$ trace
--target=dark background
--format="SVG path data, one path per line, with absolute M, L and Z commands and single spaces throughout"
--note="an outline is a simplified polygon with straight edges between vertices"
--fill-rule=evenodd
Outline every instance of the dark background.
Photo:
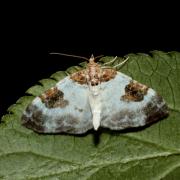
M 57 71 L 66 69 L 70 66 L 75 65 L 83 61 L 80 59 L 51 55 L 47 54 L 50 52 L 58 52 L 78 55 L 88 57 L 93 53 L 94 55 L 123 56 L 129 53 L 148 53 L 153 50 L 170 51 L 180 51 L 179 40 L 179 29 L 178 21 L 174 18 L 179 16 L 175 14 L 173 18 L 169 11 L 159 12 L 164 8 L 158 9 L 155 15 L 155 6 L 148 11 L 146 8 L 138 10 L 139 9 L 130 10 L 129 7 L 120 7 L 118 4 L 118 9 L 108 7 L 108 9 L 99 8 L 91 7 L 83 8 L 79 7 L 79 9 L 73 8 L 67 5 L 66 7 L 67 11 L 63 11 L 62 4 L 58 10 L 53 10 L 55 13 L 51 11 L 46 11 L 46 15 L 34 16 L 30 10 L 30 16 L 24 17 L 24 12 L 17 16 L 16 13 L 7 20 L 3 26 L 1 36 L 0 81 L 0 117 L 6 113 L 6 109 L 12 104 L 16 102 L 20 97 L 25 95 L 26 90 L 37 83 L 39 79 L 47 78 Z

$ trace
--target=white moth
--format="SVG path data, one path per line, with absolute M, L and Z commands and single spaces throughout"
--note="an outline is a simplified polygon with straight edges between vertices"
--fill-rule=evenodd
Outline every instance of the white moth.
M 92 55 L 86 68 L 86 69 L 80 71 L 66 77 L 57 83 L 55 87 L 53 87 L 45 92 L 40 96 L 35 98 L 28 106 L 22 116 L 22 124 L 26 127 L 40 133 L 59 133 L 82 134 L 93 128 L 96 130 L 100 127 L 108 128 L 114 130 L 119 130 L 127 128 L 143 126 L 150 123 L 158 120 L 168 115 L 168 109 L 166 104 L 162 97 L 156 93 L 153 89 L 149 88 L 145 85 L 139 83 L 123 73 L 115 71 L 117 66 L 112 68 L 107 66 L 111 62 L 115 61 L 116 57 L 102 67 L 97 63 Z M 127 58 L 120 64 L 118 66 L 122 65 L 129 59 Z M 72 54 L 67 56 L 73 56 Z M 88 59 L 83 57 L 82 57 L 84 59 Z

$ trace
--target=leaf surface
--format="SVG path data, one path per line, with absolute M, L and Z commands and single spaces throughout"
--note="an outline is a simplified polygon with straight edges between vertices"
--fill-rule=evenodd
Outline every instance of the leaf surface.
M 22 113 L 35 96 L 39 95 L 45 90 L 55 85 L 56 82 L 64 78 L 67 73 L 72 73 L 84 67 L 84 62 L 79 66 L 69 68 L 66 72 L 58 72 L 54 74 L 48 79 L 41 80 L 40 85 L 36 85 L 27 90 L 27 96 L 22 97 L 13 105 L 8 108 L 9 114 L 3 116 L 1 120 L 0 129 L 0 179 L 23 180 L 31 180 L 41 179 L 54 180 L 58 179 L 65 180 L 72 179 L 83 180 L 104 179 L 102 180 L 115 179 L 141 180 L 158 179 L 180 179 L 180 79 L 180 52 L 174 52 L 166 53 L 159 51 L 153 51 L 151 56 L 146 54 L 129 54 L 129 61 L 120 71 L 132 77 L 136 80 L 151 87 L 161 94 L 166 101 L 170 109 L 170 113 L 169 117 L 148 127 L 140 129 L 114 132 L 103 130 L 96 133 L 91 131 L 84 135 L 77 136 L 69 135 L 42 135 L 35 133 L 31 130 L 27 129 L 21 125 L 21 117 Z M 102 64 L 113 59 L 111 57 L 105 57 L 100 60 Z M 111 66 L 114 66 L 124 59 L 118 58 Z

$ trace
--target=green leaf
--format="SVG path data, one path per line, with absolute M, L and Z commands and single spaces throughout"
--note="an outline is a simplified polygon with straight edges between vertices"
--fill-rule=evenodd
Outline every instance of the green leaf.
M 59 80 L 63 79 L 67 74 L 74 72 L 82 68 L 86 64 L 81 62 L 81 67 L 71 67 L 65 72 L 58 72 L 52 75 L 50 79 L 41 80 L 39 85 L 32 86 L 27 92 L 29 95 L 21 98 L 13 105 L 8 109 L 9 113 L 2 117 L 0 128 L 0 179 L 21 180 L 34 180 L 38 179 L 52 180 L 57 179 L 66 180 L 70 179 L 74 180 L 113 179 L 131 179 L 135 180 L 164 179 L 180 179 L 180 83 L 179 79 L 180 75 L 180 52 L 172 52 L 166 53 L 158 51 L 153 51 L 151 56 L 146 54 L 129 54 L 129 61 L 120 71 L 153 88 L 162 95 L 167 102 L 170 109 L 170 113 L 169 117 L 150 126 L 139 130 L 131 130 L 117 132 L 101 130 L 96 133 L 92 131 L 84 135 L 75 136 L 71 135 L 41 135 L 34 132 L 21 126 L 21 117 L 22 113 L 26 107 L 32 100 L 35 96 L 41 94 L 43 91 L 52 86 Z M 112 60 L 112 57 L 105 57 L 100 60 L 100 64 Z M 115 65 L 122 61 L 122 58 L 118 58 L 111 66 Z

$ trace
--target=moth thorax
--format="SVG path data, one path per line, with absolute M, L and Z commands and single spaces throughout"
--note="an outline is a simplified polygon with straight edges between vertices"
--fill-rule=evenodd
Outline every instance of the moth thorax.
M 93 64 L 95 65 L 89 66 L 89 76 L 90 84 L 93 86 L 95 86 L 99 84 L 100 80 L 100 68 L 97 64 Z

